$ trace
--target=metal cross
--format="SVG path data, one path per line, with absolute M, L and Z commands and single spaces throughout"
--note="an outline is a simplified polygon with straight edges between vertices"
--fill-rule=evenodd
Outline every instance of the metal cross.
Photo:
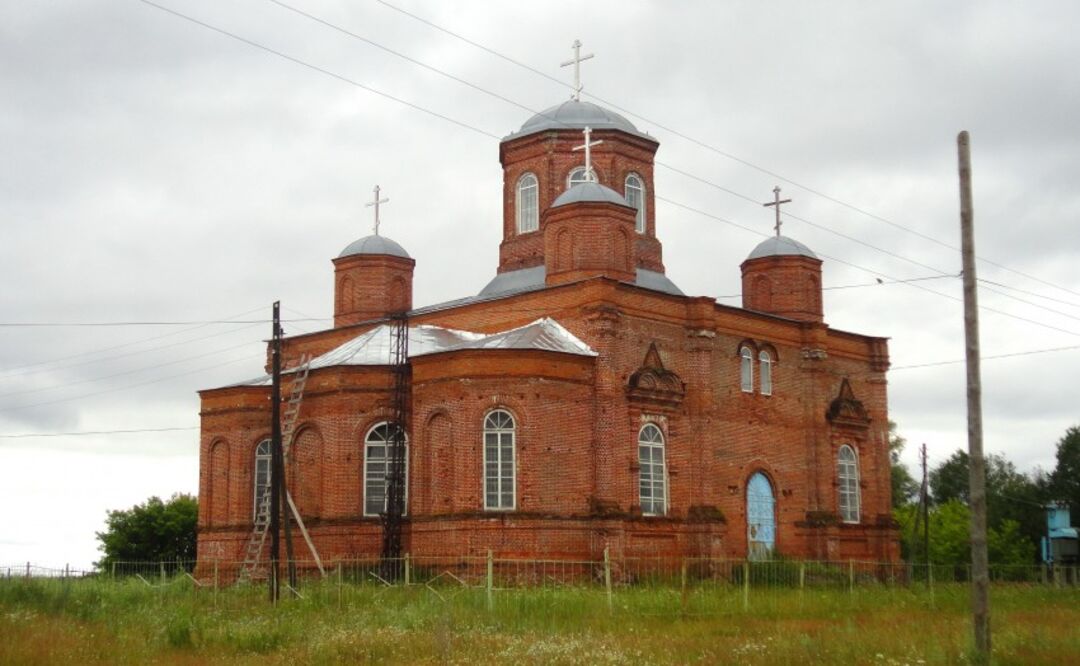
M 574 93 L 571 97 L 576 101 L 580 101 L 580 93 L 583 88 L 580 76 L 580 62 L 594 57 L 594 53 L 583 56 L 579 55 L 582 44 L 579 40 L 575 40 L 572 46 L 574 53 L 574 58 L 562 63 L 560 67 L 574 66 Z
M 389 198 L 380 198 L 380 188 L 377 184 L 374 188 L 374 200 L 365 204 L 365 207 L 370 207 L 374 206 L 375 211 L 374 228 L 374 233 L 377 237 L 379 234 L 379 228 L 380 224 L 379 209 L 380 204 L 389 202 Z
M 595 181 L 595 176 L 591 164 L 591 147 L 602 144 L 602 140 L 591 141 L 590 139 L 592 130 L 587 125 L 583 130 L 585 144 L 573 147 L 572 150 L 575 151 L 584 150 L 585 154 L 585 160 L 586 180 L 591 182 Z
M 780 229 L 782 224 L 780 206 L 785 203 L 790 203 L 792 199 L 785 199 L 781 200 L 779 197 L 781 190 L 780 186 L 775 186 L 773 190 L 774 194 L 774 202 L 764 203 L 763 206 L 768 207 L 775 206 L 775 211 L 776 219 L 775 228 L 777 237 L 780 238 Z

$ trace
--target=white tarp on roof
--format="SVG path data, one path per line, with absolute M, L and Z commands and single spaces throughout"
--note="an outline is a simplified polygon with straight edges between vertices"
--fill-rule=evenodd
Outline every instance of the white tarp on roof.
M 491 334 L 477 333 L 427 325 L 409 327 L 409 358 L 444 352 L 472 349 L 510 349 L 551 351 L 586 356 L 597 356 L 596 352 L 553 319 L 543 318 L 521 327 Z M 391 361 L 392 327 L 384 323 L 313 359 L 310 364 L 311 369 L 339 366 L 389 365 Z M 233 386 L 256 386 L 269 384 L 271 378 L 267 375 L 250 381 L 241 382 Z

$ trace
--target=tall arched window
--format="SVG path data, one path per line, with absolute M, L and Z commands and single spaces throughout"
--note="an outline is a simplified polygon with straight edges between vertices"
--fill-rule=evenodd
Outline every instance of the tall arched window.
M 594 168 L 591 172 L 591 178 L 587 177 L 587 173 L 584 166 L 579 166 L 570 171 L 567 181 L 567 188 L 569 189 L 575 185 L 587 182 L 599 182 Z
M 531 173 L 526 173 L 519 178 L 516 188 L 516 216 L 518 233 L 527 233 L 538 230 L 538 181 L 535 175 Z
M 753 351 L 747 346 L 743 346 L 740 350 L 740 369 L 741 391 L 748 393 L 753 393 L 753 368 L 754 364 Z
M 860 496 L 858 463 L 855 451 L 849 445 L 844 445 L 839 448 L 837 459 L 837 470 L 839 501 L 839 512 L 842 521 L 846 523 L 860 523 Z
M 755 560 L 770 559 L 775 548 L 776 532 L 776 502 L 772 484 L 767 476 L 761 472 L 757 472 L 748 480 L 747 491 L 747 524 L 748 558 Z
M 636 229 L 638 233 L 645 233 L 646 229 L 646 212 L 645 193 L 643 180 L 636 174 L 632 173 L 626 177 L 625 184 L 625 198 L 630 205 L 637 209 L 636 218 Z
M 666 515 L 666 485 L 664 439 L 661 431 L 655 424 L 646 424 L 639 432 L 638 440 L 640 473 L 639 490 L 641 508 L 643 515 Z
M 761 350 L 758 355 L 760 367 L 760 393 L 763 395 L 772 395 L 772 368 L 773 360 L 770 352 L 766 350 Z
M 271 475 L 271 442 L 268 438 L 258 443 L 255 452 L 253 516 L 257 518 L 261 504 L 265 500 L 269 502 Z
M 488 510 L 513 510 L 515 506 L 515 486 L 516 482 L 515 457 L 515 436 L 516 430 L 513 416 L 505 410 L 494 410 L 486 415 L 483 426 L 484 508 Z
M 364 457 L 364 495 L 363 504 L 365 516 L 377 516 L 385 512 L 387 507 L 387 497 L 388 479 L 390 472 L 390 452 L 397 425 L 385 421 L 371 428 L 365 438 Z M 407 440 L 404 445 L 403 494 L 402 514 L 407 514 L 408 500 L 408 445 Z

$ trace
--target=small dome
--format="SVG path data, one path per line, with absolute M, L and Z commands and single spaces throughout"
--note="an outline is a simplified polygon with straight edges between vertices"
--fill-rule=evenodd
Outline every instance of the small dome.
M 601 184 L 593 182 L 577 183 L 556 198 L 551 207 L 553 208 L 574 203 L 585 202 L 600 202 L 613 203 L 629 207 L 631 206 L 622 195 L 610 188 Z
M 529 119 L 520 130 L 505 138 L 516 138 L 545 130 L 568 129 L 583 129 L 587 126 L 594 130 L 619 130 L 642 137 L 651 138 L 641 132 L 623 116 L 592 103 L 572 99 L 543 111 Z
M 758 245 L 750 254 L 747 258 L 747 260 L 773 256 L 805 256 L 810 258 L 817 259 L 816 255 L 805 245 L 799 242 L 789 238 L 781 236 L 777 236 L 769 238 Z
M 339 258 L 354 255 L 387 255 L 405 258 L 411 258 L 402 246 L 387 237 L 376 235 L 370 235 L 357 240 L 350 244 L 339 254 Z

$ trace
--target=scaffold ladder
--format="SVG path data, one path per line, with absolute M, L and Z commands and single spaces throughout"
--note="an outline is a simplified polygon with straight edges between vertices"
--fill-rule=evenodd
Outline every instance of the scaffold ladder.
M 270 492 L 264 492 L 257 508 L 252 532 L 246 544 L 243 563 L 239 575 L 239 581 L 244 582 L 252 580 L 263 562 L 263 553 L 266 543 L 271 514 Z M 283 416 L 284 424 L 282 431 L 283 448 L 286 464 L 297 422 L 307 380 L 309 375 L 311 356 L 304 354 L 294 372 L 289 401 Z M 294 517 L 321 573 L 325 576 L 325 571 L 316 550 L 290 494 L 286 488 L 285 497 L 290 510 Z M 269 481 L 273 482 L 272 473 Z

